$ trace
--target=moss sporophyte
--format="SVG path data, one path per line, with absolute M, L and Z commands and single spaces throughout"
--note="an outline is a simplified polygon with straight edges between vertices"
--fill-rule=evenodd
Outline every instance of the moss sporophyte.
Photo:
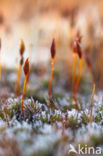
M 76 105 L 77 109 L 78 107 L 77 100 L 76 96 L 79 85 L 80 80 L 81 76 L 82 62 L 82 55 L 81 44 L 80 46 L 82 37 L 80 36 L 76 36 L 76 37 L 73 44 L 73 51 L 74 59 L 73 70 L 72 85 L 73 91 L 73 95 Z M 77 81 L 76 79 L 76 75 L 77 61 L 77 55 L 79 58 L 79 71 Z
M 54 72 L 54 68 L 55 56 L 56 52 L 55 45 L 55 39 L 53 39 L 52 42 L 50 50 L 51 54 L 51 66 L 52 64 L 51 70 L 51 74 L 48 88 L 48 96 L 50 100 L 51 97 L 51 89 L 53 76 Z
M 1 49 L 2 43 L 1 42 L 2 42 L 0 37 L 0 79 L 1 81 L 1 70 L 2 72 L 1 63 Z
M 16 89 L 16 95 L 18 98 L 19 94 L 19 84 L 21 73 L 22 67 L 24 60 L 23 55 L 25 50 L 25 46 L 23 40 L 21 40 L 19 52 L 20 56 L 19 68 L 18 69 L 17 76 Z
M 22 98 L 21 105 L 21 112 L 24 119 L 24 113 L 23 108 L 24 100 L 25 92 L 27 81 L 28 76 L 30 68 L 29 61 L 29 59 L 27 58 L 23 67 L 25 78 L 23 88 Z

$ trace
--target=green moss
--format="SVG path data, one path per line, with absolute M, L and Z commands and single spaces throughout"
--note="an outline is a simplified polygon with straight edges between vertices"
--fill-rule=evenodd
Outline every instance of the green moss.
M 69 124 L 71 128 L 73 128 L 77 127 L 78 123 L 78 119 L 73 117 L 72 115 L 68 120 L 69 120 Z
M 81 118 L 82 118 L 82 123 L 87 124 L 88 124 L 89 120 L 88 114 L 87 116 L 85 113 L 84 113 Z
M 32 97 L 30 96 L 34 97 L 36 94 L 36 90 L 34 89 L 26 89 L 26 96 L 28 97 Z
M 69 108 L 69 110 L 73 109 L 77 109 L 73 96 L 74 95 L 70 95 L 68 100 L 67 100 L 69 104 L 68 110 Z M 79 99 L 77 99 L 78 101 L 78 103 L 80 103 Z
M 62 117 L 58 114 L 59 115 L 55 115 L 54 117 L 54 121 L 62 121 Z
M 87 150 L 89 146 L 87 142 L 80 142 L 79 145 L 80 143 L 80 147 L 85 154 L 85 150 L 87 147 Z M 84 155 L 84 154 L 83 153 L 83 155 Z
M 82 85 L 80 88 L 80 93 L 86 95 L 87 95 L 91 94 L 91 90 L 88 85 Z M 92 86 L 91 87 L 92 89 Z
M 101 144 L 103 144 L 103 132 L 99 137 L 95 135 L 92 135 L 91 137 L 91 141 L 92 145 L 96 147 L 97 146 Z
M 8 109 L 5 105 L 3 112 L 4 110 L 5 116 L 10 116 L 11 114 L 11 109 Z
M 99 107 L 96 111 L 96 113 L 100 113 L 98 112 L 103 111 L 103 107 Z
M 4 119 L 4 115 L 2 111 L 0 111 L 0 118 Z
M 42 115 L 40 118 L 40 120 L 44 123 L 48 123 L 48 119 L 46 115 L 45 119 Z
M 65 113 L 68 109 L 68 106 L 63 106 L 62 109 Z
M 29 146 L 33 144 L 32 140 L 28 139 L 30 140 L 25 140 L 24 143 L 25 146 Z
M 56 98 L 63 98 L 63 95 L 60 93 L 55 93 L 54 96 Z
M 45 89 L 47 89 L 49 84 L 49 80 L 44 80 L 42 83 L 42 87 Z
M 54 76 L 55 78 L 59 78 L 60 74 L 61 73 L 57 70 L 54 70 Z
M 50 115 L 50 123 L 55 123 L 57 121 L 62 121 L 62 117 L 58 114 L 59 115 Z
M 10 115 L 11 119 L 14 115 L 18 118 L 21 114 L 21 102 L 14 104 L 11 109 L 10 112 L 11 112 Z
M 103 119 L 102 118 L 100 114 L 99 115 L 95 117 L 95 122 L 99 122 Z

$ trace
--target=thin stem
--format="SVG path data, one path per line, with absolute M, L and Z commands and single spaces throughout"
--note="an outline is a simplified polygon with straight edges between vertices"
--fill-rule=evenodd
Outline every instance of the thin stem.
M 78 93 L 77 92 L 77 88 L 78 89 L 81 76 L 82 63 L 82 59 L 80 59 L 79 62 L 79 72 L 78 77 L 75 88 L 74 89 L 74 94 Z
M 77 61 L 77 54 L 75 52 L 73 56 L 74 56 L 74 58 L 73 71 L 72 84 L 72 89 L 74 89 L 74 86 L 76 77 L 76 73 Z
M 50 99 L 51 97 L 51 88 L 52 82 L 54 71 L 54 59 L 53 58 L 51 59 L 52 69 L 50 78 L 48 90 L 48 95 Z
M 0 82 L 1 80 L 1 70 L 2 72 L 1 65 L 1 50 L 0 53 Z
M 23 92 L 21 105 L 21 110 L 23 118 L 24 118 L 24 114 L 23 107 L 24 101 L 25 91 L 27 80 L 27 76 L 26 74 L 24 83 L 23 88 Z
M 17 76 L 16 89 L 16 95 L 18 98 L 19 94 L 19 84 L 21 73 L 21 65 L 19 65 L 19 67 Z
M 82 64 L 82 59 L 80 59 L 79 62 L 79 72 L 77 81 L 75 87 L 73 91 L 73 95 L 77 109 L 79 109 L 78 102 L 77 104 L 77 99 L 76 95 L 79 84 L 81 76 L 81 72 Z
M 93 117 L 92 118 L 93 105 L 94 100 L 95 88 L 96 87 L 95 83 L 93 83 L 93 87 L 91 99 L 91 108 L 90 119 L 90 123 L 92 123 Z

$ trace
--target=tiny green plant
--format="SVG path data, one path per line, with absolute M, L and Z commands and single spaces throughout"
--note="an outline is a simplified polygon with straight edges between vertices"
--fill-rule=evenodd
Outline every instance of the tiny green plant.
M 29 63 L 29 59 L 27 58 L 23 67 L 25 78 L 23 88 L 22 98 L 21 105 L 21 112 L 24 119 L 24 113 L 23 108 L 24 100 L 25 92 L 27 81 L 28 76 L 30 68 Z
M 52 40 L 51 49 L 51 62 L 52 66 L 50 79 L 48 88 L 48 92 L 49 100 L 51 97 L 51 89 L 53 76 L 54 72 L 54 68 L 55 56 L 56 52 L 55 47 L 55 39 Z
M 19 94 L 19 84 L 21 73 L 22 66 L 23 64 L 23 59 L 24 61 L 23 55 L 25 50 L 25 46 L 23 40 L 21 40 L 19 53 L 20 55 L 20 61 L 17 75 L 16 89 L 16 95 L 18 98 Z

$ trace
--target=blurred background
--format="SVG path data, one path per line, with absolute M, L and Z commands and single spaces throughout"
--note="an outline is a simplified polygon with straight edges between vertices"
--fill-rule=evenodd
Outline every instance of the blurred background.
M 45 0 L 45 2 L 42 0 L 0 0 L 0 36 L 2 39 L 2 51 L 1 49 L 2 57 L 2 65 L 6 66 L 9 68 L 15 68 L 15 66 L 19 61 L 19 50 L 20 40 L 23 39 L 26 47 L 25 58 L 29 56 L 31 64 L 36 64 L 39 62 L 47 63 L 50 58 L 50 47 L 52 38 L 56 38 L 56 52 L 57 50 L 56 60 L 59 61 L 64 60 L 67 64 L 67 69 L 71 69 L 72 63 L 72 43 L 78 31 L 83 36 L 82 40 L 82 44 L 84 60 L 87 55 L 89 56 L 92 64 L 92 72 L 96 81 L 100 87 L 102 87 L 103 73 L 102 63 L 103 61 L 103 14 L 102 7 L 103 1 L 93 0 L 85 0 L 87 1 L 79 0 Z M 85 61 L 84 62 L 85 67 Z

